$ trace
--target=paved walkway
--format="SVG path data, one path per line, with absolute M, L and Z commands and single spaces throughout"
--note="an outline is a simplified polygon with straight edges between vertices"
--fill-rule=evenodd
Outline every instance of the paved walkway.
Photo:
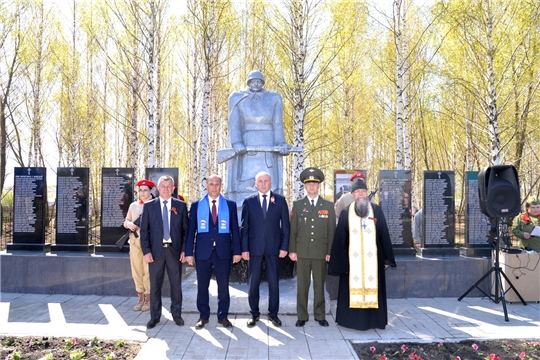
M 540 303 L 529 303 L 526 307 L 520 303 L 508 304 L 509 323 L 504 321 L 502 303 L 496 304 L 487 299 L 465 298 L 460 302 L 453 298 L 389 299 L 389 324 L 385 330 L 355 331 L 337 326 L 332 316 L 328 316 L 330 327 L 323 328 L 313 321 L 309 321 L 304 328 L 295 328 L 296 315 L 280 315 L 284 325 L 278 329 L 263 317 L 255 328 L 246 328 L 248 314 L 237 314 L 229 317 L 235 326 L 230 330 L 218 325 L 216 316 L 212 315 L 209 322 L 203 330 L 195 330 L 194 326 L 199 314 L 192 312 L 183 314 L 186 325 L 181 328 L 175 325 L 169 312 L 164 310 L 162 320 L 154 329 L 147 331 L 145 325 L 149 318 L 148 312 L 142 313 L 131 310 L 136 298 L 105 296 L 41 295 L 29 294 L 0 293 L 0 335 L 26 336 L 93 337 L 142 341 L 144 345 L 137 359 L 350 359 L 357 359 L 350 342 L 370 342 L 374 341 L 393 342 L 430 342 L 437 341 L 449 342 L 471 339 L 479 340 L 504 338 L 525 339 L 538 339 L 540 332 Z M 171 299 L 164 299 L 164 309 L 169 308 Z M 331 312 L 335 314 L 335 301 L 332 301 Z

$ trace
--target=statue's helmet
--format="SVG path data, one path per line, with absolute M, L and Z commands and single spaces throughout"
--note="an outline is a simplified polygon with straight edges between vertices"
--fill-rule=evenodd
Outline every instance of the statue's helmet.
M 248 75 L 248 77 L 246 82 L 249 86 L 249 82 L 254 79 L 258 79 L 262 81 L 264 85 L 265 81 L 263 74 L 260 71 L 256 70 L 252 70 Z

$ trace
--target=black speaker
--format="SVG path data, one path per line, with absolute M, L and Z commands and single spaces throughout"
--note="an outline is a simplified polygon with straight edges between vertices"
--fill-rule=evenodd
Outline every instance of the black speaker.
M 513 165 L 496 165 L 484 168 L 478 175 L 478 184 L 480 203 L 480 211 L 490 218 L 511 217 L 515 216 L 520 213 L 520 189 L 517 171 Z

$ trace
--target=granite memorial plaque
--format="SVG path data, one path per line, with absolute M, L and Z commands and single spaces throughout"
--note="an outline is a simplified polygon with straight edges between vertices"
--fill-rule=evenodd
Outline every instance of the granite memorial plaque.
M 455 179 L 454 171 L 424 171 L 423 222 L 423 236 L 421 246 L 417 251 L 421 256 L 455 256 L 459 255 L 459 250 L 455 248 L 455 203 L 454 199 Z
M 88 200 L 89 178 L 89 168 L 67 167 L 57 169 L 56 226 L 56 244 L 52 246 L 52 251 L 86 251 L 93 253 L 93 244 L 88 244 L 88 232 L 89 222 L 88 216 L 89 204 Z
M 465 228 L 465 243 L 461 250 L 461 254 L 467 256 L 482 256 L 489 257 L 491 249 L 490 245 L 491 225 L 489 218 L 480 211 L 480 202 L 478 184 L 478 171 L 466 171 L 466 205 Z
M 7 250 L 24 250 L 50 252 L 50 244 L 45 243 L 45 230 L 47 210 L 47 205 L 46 168 L 40 167 L 15 167 L 14 172 L 14 192 L 13 225 L 13 244 L 7 244 Z
M 158 181 L 161 176 L 166 175 L 171 176 L 174 180 L 174 190 L 172 196 L 176 198 L 178 197 L 178 168 L 146 168 L 145 178 L 154 182 L 155 186 L 152 190 L 152 194 L 158 198 L 159 194 L 157 187 L 158 187 Z
M 412 234 L 411 186 L 411 170 L 379 170 L 379 204 L 382 209 L 386 219 L 394 251 L 395 254 L 404 255 L 415 255 L 414 244 Z
M 130 205 L 134 199 L 134 168 L 102 168 L 101 214 L 100 245 L 95 248 L 96 253 L 101 252 L 118 252 L 119 250 L 115 243 L 121 237 L 128 231 L 123 225 L 126 216 Z M 128 251 L 129 247 L 128 241 L 122 250 Z

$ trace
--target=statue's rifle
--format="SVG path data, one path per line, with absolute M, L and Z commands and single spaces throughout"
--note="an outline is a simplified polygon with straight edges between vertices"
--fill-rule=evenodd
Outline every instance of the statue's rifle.
M 302 152 L 304 148 L 298 147 L 284 147 L 262 146 L 248 146 L 246 149 L 248 154 L 252 154 L 260 152 L 264 152 L 279 153 L 283 150 L 287 150 L 289 152 Z M 230 148 L 225 148 L 227 149 L 222 149 L 217 151 L 218 163 L 222 163 L 227 161 L 235 157 L 236 153 L 234 149 Z

